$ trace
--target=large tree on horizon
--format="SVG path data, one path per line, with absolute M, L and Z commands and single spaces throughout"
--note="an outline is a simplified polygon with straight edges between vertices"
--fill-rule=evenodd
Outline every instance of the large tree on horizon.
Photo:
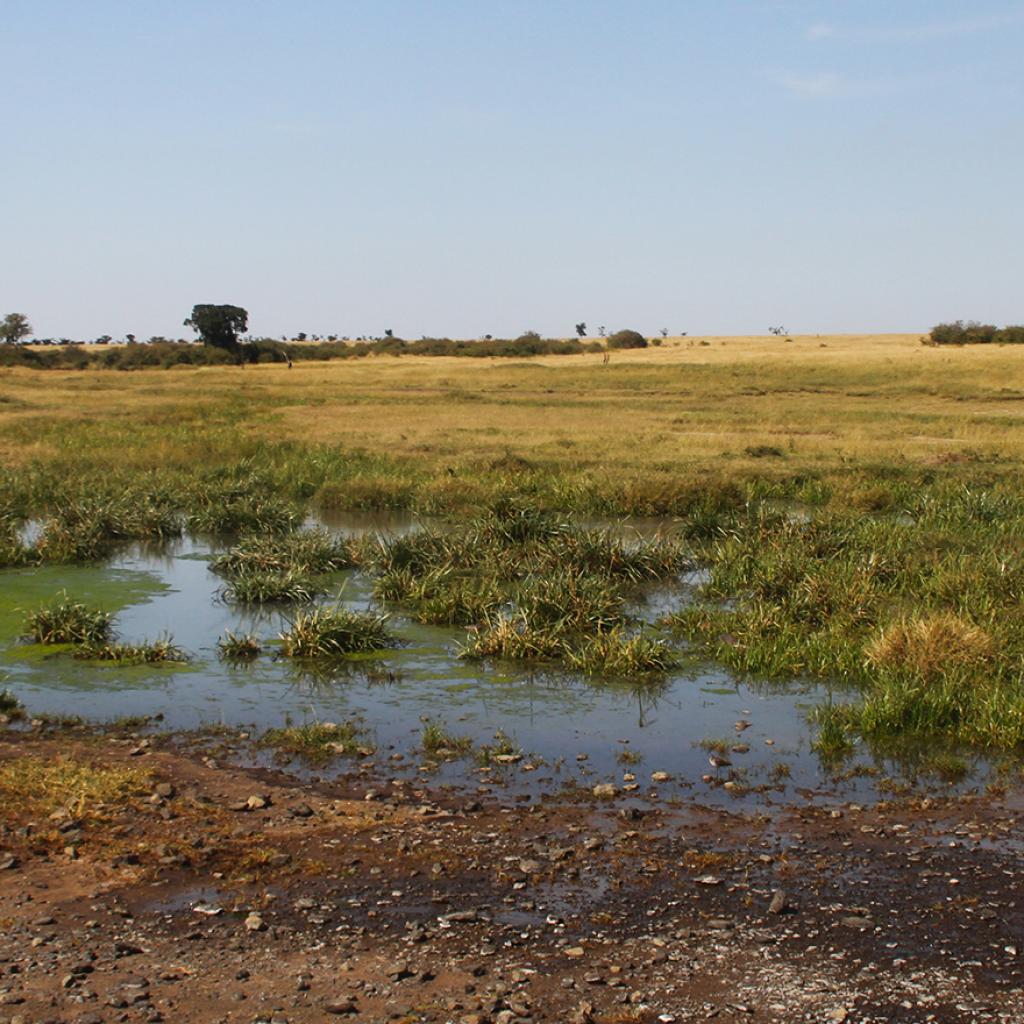
M 205 345 L 221 348 L 231 352 L 237 356 L 239 352 L 238 335 L 247 331 L 247 309 L 227 304 L 195 304 L 192 310 L 191 316 L 184 321 L 184 325 L 192 328 L 198 334 Z
M 0 340 L 9 344 L 16 344 L 32 334 L 33 330 L 26 315 L 19 313 L 8 313 L 0 323 Z

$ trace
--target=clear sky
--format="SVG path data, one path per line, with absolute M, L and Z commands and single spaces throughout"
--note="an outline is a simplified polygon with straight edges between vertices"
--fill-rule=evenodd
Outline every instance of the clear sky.
M 575 323 L 694 333 L 759 333 L 779 323 L 796 332 L 919 330 L 951 317 L 1024 322 L 1024 2 L 989 0 L 746 0 L 118 0 L 0 0 L 0 41 L 5 56 L 0 114 L 7 149 L 0 167 L 0 312 L 26 312 L 40 336 L 189 335 L 180 324 L 196 301 L 246 306 L 252 332 L 479 336 L 539 332 L 567 336 Z

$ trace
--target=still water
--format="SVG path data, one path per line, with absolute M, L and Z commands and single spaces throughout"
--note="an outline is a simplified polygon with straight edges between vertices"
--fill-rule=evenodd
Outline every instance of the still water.
M 359 720 L 380 751 L 414 753 L 424 720 L 440 721 L 452 733 L 486 744 L 500 730 L 526 753 L 523 764 L 538 766 L 533 773 L 515 767 L 515 785 L 531 787 L 621 780 L 629 772 L 644 786 L 654 771 L 669 772 L 673 781 L 658 788 L 708 802 L 765 801 L 792 799 L 871 799 L 881 777 L 913 778 L 913 762 L 891 763 L 861 752 L 845 765 L 842 778 L 824 767 L 812 749 L 807 713 L 819 701 L 850 699 L 845 692 L 801 679 L 785 683 L 743 681 L 716 667 L 698 663 L 657 681 L 604 680 L 504 663 L 467 662 L 456 657 L 465 630 L 418 625 L 394 612 L 390 624 L 402 646 L 369 659 L 345 662 L 321 671 L 275 656 L 274 641 L 286 624 L 287 610 L 246 610 L 226 604 L 220 597 L 222 581 L 207 568 L 214 548 L 203 540 L 188 538 L 155 549 L 136 545 L 102 566 L 45 567 L 0 571 L 0 688 L 8 688 L 34 713 L 73 715 L 100 721 L 162 714 L 164 727 L 181 730 L 219 723 L 259 731 L 291 722 Z M 190 656 L 186 664 L 123 667 L 87 662 L 21 641 L 25 613 L 63 592 L 71 598 L 115 612 L 119 638 L 133 643 L 169 634 Z M 231 665 L 219 660 L 216 643 L 226 630 L 255 633 L 268 642 L 268 652 L 251 664 Z M 316 522 L 350 535 L 373 531 L 401 532 L 418 528 L 413 518 L 344 515 Z M 636 613 L 651 620 L 688 599 L 700 578 L 691 576 L 652 593 Z M 336 574 L 333 600 L 361 610 L 373 607 L 370 580 L 356 571 Z M 750 750 L 729 753 L 738 790 L 723 789 L 724 772 L 710 768 L 701 741 L 722 739 Z M 476 783 L 472 760 L 443 767 L 440 777 L 459 786 Z M 959 787 L 978 785 L 986 766 L 974 764 L 971 780 Z M 666 524 L 635 523 L 628 527 L 643 532 Z

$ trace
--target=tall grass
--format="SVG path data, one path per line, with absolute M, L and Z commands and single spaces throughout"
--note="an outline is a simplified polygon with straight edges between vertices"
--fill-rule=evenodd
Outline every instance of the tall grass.
M 135 644 L 119 642 L 87 643 L 78 647 L 74 653 L 75 657 L 81 659 L 115 663 L 123 665 L 132 665 L 186 662 L 188 658 L 184 651 L 174 643 L 172 637 L 166 636 L 153 641 L 143 641 Z
M 282 651 L 287 657 L 308 658 L 344 655 L 379 650 L 395 645 L 395 639 L 386 626 L 387 617 L 351 611 L 340 607 L 320 607 L 298 613 L 288 621 L 288 628 L 281 633 Z
M 65 593 L 49 604 L 29 614 L 25 621 L 26 637 L 37 643 L 50 644 L 101 645 L 107 643 L 113 635 L 113 616 L 99 608 L 90 607 L 80 602 L 70 600 Z

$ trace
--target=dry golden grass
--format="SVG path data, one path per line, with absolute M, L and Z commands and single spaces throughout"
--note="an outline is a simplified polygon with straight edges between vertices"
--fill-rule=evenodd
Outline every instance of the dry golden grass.
M 883 630 L 870 642 L 865 651 L 868 664 L 874 668 L 891 670 L 928 682 L 961 669 L 967 670 L 976 669 L 991 661 L 996 656 L 996 644 L 988 633 L 971 622 L 950 612 L 897 623 Z
M 75 758 L 58 758 L 51 760 L 28 755 L 0 763 L 0 805 L 21 816 L 42 816 L 64 809 L 76 817 L 91 815 L 101 810 L 104 805 L 118 805 L 147 793 L 151 780 L 151 771 L 137 767 L 113 764 L 95 764 Z
M 854 463 L 935 462 L 978 458 L 1021 461 L 1024 444 L 1024 351 L 1011 345 L 940 349 L 922 346 L 918 334 L 821 336 L 672 339 L 646 350 L 613 353 L 606 367 L 600 354 L 542 357 L 527 360 L 381 356 L 325 363 L 296 363 L 293 371 L 276 365 L 133 371 L 0 371 L 0 455 L 11 464 L 51 455 L 84 425 L 100 433 L 126 430 L 147 437 L 152 457 L 178 450 L 187 435 L 195 443 L 216 429 L 240 430 L 244 436 L 332 443 L 405 457 L 436 467 L 461 460 L 497 458 L 510 447 L 524 457 L 552 464 L 578 464 L 599 469 L 697 470 L 712 465 L 765 472 L 776 466 L 829 469 Z M 756 457 L 757 449 L 778 449 L 781 455 Z

